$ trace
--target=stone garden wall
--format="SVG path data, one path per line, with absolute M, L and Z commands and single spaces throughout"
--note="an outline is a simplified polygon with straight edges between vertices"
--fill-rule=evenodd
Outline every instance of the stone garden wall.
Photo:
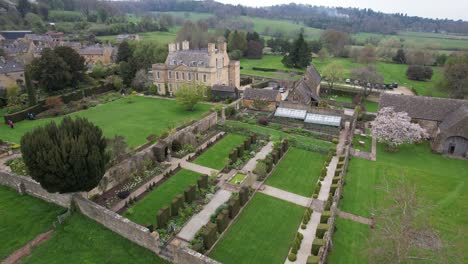
M 88 197 L 91 197 L 95 195 L 99 195 L 111 189 L 129 178 L 132 174 L 134 172 L 143 167 L 146 160 L 156 160 L 160 162 L 166 159 L 165 157 L 159 158 L 155 156 L 154 148 L 160 148 L 161 153 L 164 153 L 166 147 L 170 149 L 173 140 L 177 140 L 183 144 L 196 144 L 196 139 L 195 134 L 201 132 L 205 132 L 217 124 L 217 113 L 210 113 L 210 114 L 188 126 L 183 127 L 178 129 L 177 132 L 158 142 L 147 147 L 119 163 L 108 169 L 100 183 L 99 186 L 88 192 Z
M 41 187 L 39 183 L 28 177 L 17 175 L 13 173 L 4 171 L 0 171 L 0 184 L 14 189 L 21 193 L 25 193 L 38 198 L 58 205 L 66 208 L 70 207 L 71 201 L 71 195 L 68 194 L 50 193 Z
M 182 248 L 176 248 L 174 251 L 174 263 L 181 264 L 222 264 L 200 253 L 188 248 L 184 247 Z
M 79 195 L 73 195 L 73 201 L 76 206 L 81 212 L 83 214 L 101 224 L 107 228 L 137 244 L 156 253 L 160 253 L 159 242 L 159 234 L 156 232 L 152 232 L 147 228 L 134 223 L 128 219 L 97 204 Z

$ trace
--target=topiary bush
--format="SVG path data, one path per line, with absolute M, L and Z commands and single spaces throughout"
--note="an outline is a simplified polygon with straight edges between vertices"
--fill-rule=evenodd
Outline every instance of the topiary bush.
M 316 235 L 318 238 L 323 239 L 324 235 L 328 230 L 329 229 L 329 225 L 327 224 L 319 224 L 317 228 Z
M 320 218 L 320 223 L 327 223 L 328 220 L 331 216 L 331 211 L 323 211 Z
M 324 240 L 323 239 L 315 238 L 312 244 L 312 246 L 311 253 L 315 256 L 317 256 L 320 249 L 324 244 Z
M 338 138 L 333 138 L 332 141 L 332 143 L 336 144 L 340 143 L 339 142 Z
M 318 264 L 320 260 L 320 258 L 316 256 L 309 256 L 307 259 L 307 260 L 306 264 Z
M 291 252 L 288 256 L 288 260 L 293 262 L 296 261 L 297 257 L 296 258 L 296 254 L 292 253 Z

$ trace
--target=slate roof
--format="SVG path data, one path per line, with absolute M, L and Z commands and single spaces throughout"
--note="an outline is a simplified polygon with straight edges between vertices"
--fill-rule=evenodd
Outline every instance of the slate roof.
M 319 86 L 321 81 L 321 76 L 313 65 L 310 65 L 302 78 L 295 86 L 291 94 L 291 98 L 287 98 L 292 101 L 298 101 L 304 104 L 309 105 L 313 99 L 314 101 L 318 101 L 321 99 L 317 93 L 317 86 Z
M 20 72 L 24 71 L 24 67 L 21 63 L 14 61 L 9 60 L 5 61 L 6 60 L 0 60 L 0 74 L 6 74 L 16 72 Z
M 26 42 L 12 42 L 14 43 L 10 43 L 3 46 L 4 51 L 8 54 L 13 54 L 24 53 L 28 52 L 30 45 L 30 43 Z
M 441 132 L 447 132 L 448 134 L 462 136 L 466 138 L 468 138 L 468 106 L 462 106 L 462 107 L 453 112 L 449 114 L 439 126 Z
M 199 50 L 179 50 L 168 54 L 166 61 L 166 65 L 170 67 L 180 65 L 182 64 L 189 67 L 208 67 L 210 60 L 210 56 L 207 49 L 201 49 Z
M 221 85 L 213 85 L 211 90 L 215 91 L 226 92 L 232 92 L 232 93 L 236 92 L 237 88 L 235 86 Z
M 0 33 L 5 39 L 10 40 L 15 40 L 21 38 L 23 38 L 26 34 L 30 34 L 33 32 L 29 30 L 17 30 L 19 31 L 11 30 L 12 31 L 6 30 L 8 31 L 0 31 Z
M 441 122 L 445 119 L 452 113 L 463 107 L 468 107 L 468 100 L 451 99 L 430 97 L 416 96 L 403 95 L 384 93 L 380 96 L 379 109 L 386 107 L 393 107 L 396 112 L 406 112 L 411 118 L 429 120 Z
M 43 35 L 31 34 L 27 34 L 26 33 L 25 38 L 28 39 L 35 41 L 38 41 L 49 42 L 53 41 L 52 37 L 48 35 Z
M 94 46 L 88 46 L 81 49 L 77 52 L 81 55 L 102 55 L 104 54 L 104 50 L 108 47 L 98 46 L 100 45 L 96 45 Z
M 272 102 L 276 101 L 279 94 L 279 91 L 277 90 L 261 89 L 247 88 L 244 92 L 243 98 L 249 100 L 258 100 Z

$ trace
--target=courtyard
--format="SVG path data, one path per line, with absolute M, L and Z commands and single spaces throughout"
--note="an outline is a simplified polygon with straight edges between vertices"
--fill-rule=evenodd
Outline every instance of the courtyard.
M 68 116 L 75 117 L 85 117 L 103 130 L 105 136 L 109 138 L 119 135 L 124 136 L 129 147 L 136 147 L 145 143 L 149 135 L 159 135 L 182 124 L 191 120 L 198 119 L 206 113 L 212 107 L 207 104 L 198 104 L 194 111 L 187 111 L 172 100 L 134 96 L 129 96 L 118 100 L 85 110 L 73 113 Z M 56 117 L 54 118 L 48 118 L 31 121 L 26 120 L 16 123 L 14 130 L 4 124 L 0 126 L 0 133 L 2 136 L 2 140 L 19 143 L 23 135 L 36 127 L 42 126 L 52 121 L 60 122 L 64 117 Z

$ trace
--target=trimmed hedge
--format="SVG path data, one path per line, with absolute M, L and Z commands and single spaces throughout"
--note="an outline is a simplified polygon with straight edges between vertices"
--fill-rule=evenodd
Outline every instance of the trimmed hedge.
M 181 209 L 183 207 L 184 203 L 184 196 L 180 194 L 179 194 L 172 200 L 171 205 L 171 212 L 172 216 L 177 216 L 178 214 L 179 209 Z
M 229 158 L 232 163 L 235 163 L 237 161 L 238 157 L 238 152 L 237 148 L 236 148 L 232 150 L 229 155 Z
M 320 260 L 321 259 L 317 256 L 309 256 L 307 259 L 307 260 L 306 264 L 318 264 Z
M 186 202 L 189 204 L 191 203 L 195 200 L 196 196 L 196 186 L 193 184 L 191 185 L 185 189 L 184 193 L 185 201 Z
M 244 145 L 242 144 L 238 146 L 237 149 L 237 153 L 239 158 L 241 158 L 243 155 L 244 149 Z
M 332 184 L 336 184 L 343 178 L 340 176 L 336 177 L 334 177 L 332 181 Z
M 171 215 L 171 211 L 169 207 L 164 207 L 160 209 L 157 214 L 157 225 L 159 229 L 165 228 L 170 219 Z
M 330 191 L 333 195 L 338 187 L 338 184 L 332 184 L 330 188 Z
M 317 256 L 320 249 L 324 244 L 324 240 L 323 239 L 315 238 L 312 244 L 312 246 L 311 253 L 315 256 Z
M 244 186 L 243 186 L 240 191 L 239 194 L 240 202 L 240 206 L 244 206 L 247 202 L 249 198 L 249 191 L 250 191 L 248 187 Z
M 331 211 L 323 211 L 320 218 L 320 223 L 327 223 L 328 220 L 331 216 Z
M 221 211 L 221 212 L 216 218 L 216 223 L 218 232 L 221 233 L 226 229 L 229 223 L 229 211 L 225 209 Z
M 217 231 L 217 226 L 214 224 L 210 222 L 209 222 L 202 228 L 201 233 L 201 235 L 203 239 L 203 243 L 206 250 L 210 249 L 213 246 L 217 239 L 216 233 Z
M 319 224 L 317 228 L 316 235 L 318 238 L 323 239 L 324 235 L 328 230 L 329 229 L 329 225 L 327 224 L 321 224 L 323 223 Z
M 231 199 L 229 201 L 228 207 L 229 213 L 229 217 L 232 219 L 234 219 L 237 214 L 239 213 L 240 207 L 240 202 L 239 197 L 231 197 Z
M 198 188 L 201 189 L 207 189 L 208 187 L 208 175 L 203 175 L 197 180 Z

